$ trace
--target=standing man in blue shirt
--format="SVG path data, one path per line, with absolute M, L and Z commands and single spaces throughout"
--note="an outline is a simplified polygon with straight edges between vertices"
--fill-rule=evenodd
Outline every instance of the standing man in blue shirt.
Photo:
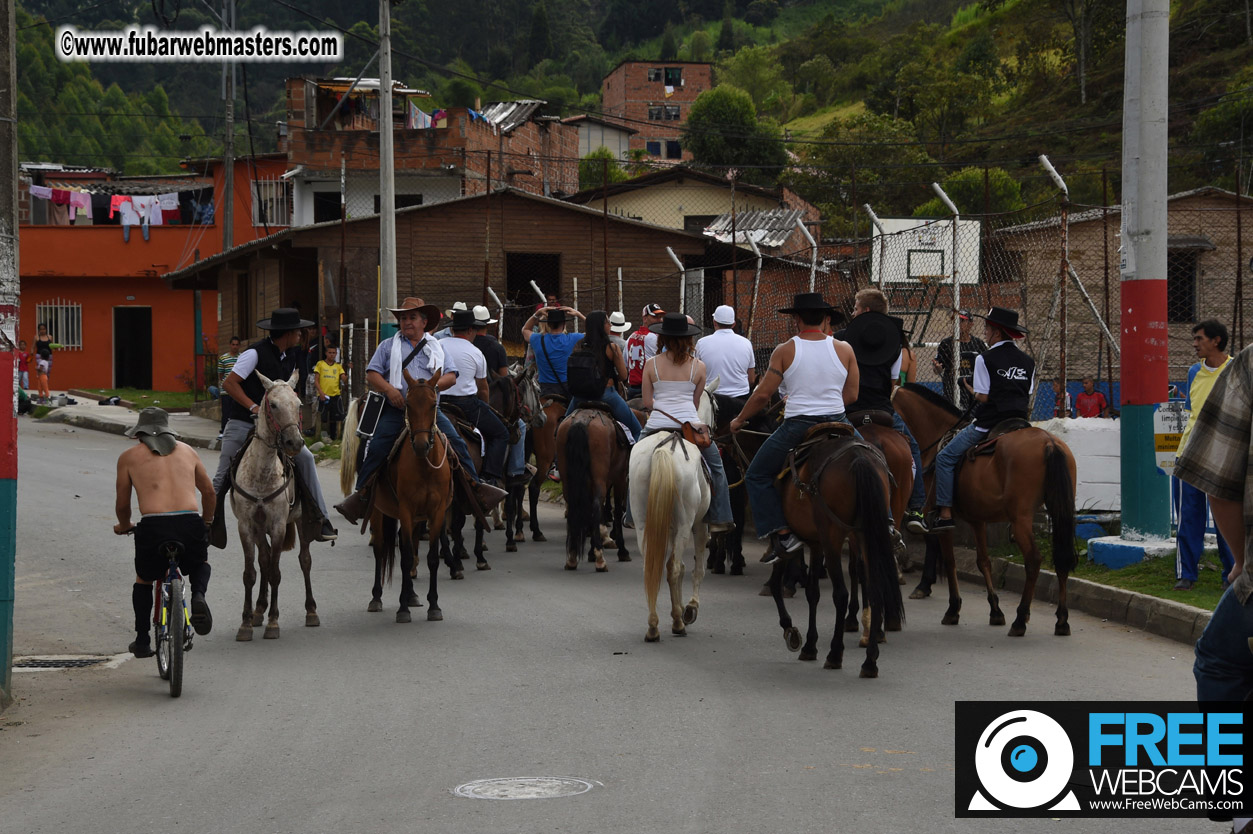
M 539 386 L 542 394 L 569 397 L 567 386 L 567 361 L 576 344 L 584 338 L 582 333 L 566 333 L 567 313 L 585 321 L 584 315 L 569 307 L 545 307 L 535 312 L 522 326 L 522 338 L 531 344 L 536 360 Z M 533 334 L 532 328 L 541 314 L 546 314 L 549 334 Z

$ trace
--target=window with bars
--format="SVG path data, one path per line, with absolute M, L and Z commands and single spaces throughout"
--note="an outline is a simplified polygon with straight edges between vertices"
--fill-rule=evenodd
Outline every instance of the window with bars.
M 680 142 L 676 140 L 668 140 L 666 143 L 666 159 L 682 159 L 682 151 Z
M 52 341 L 60 345 L 62 349 L 82 349 L 82 306 L 78 304 L 60 298 L 36 304 L 36 324 L 46 324 Z
M 663 72 L 661 68 L 649 68 L 647 71 L 647 80 L 650 82 L 658 82 L 662 80 L 662 74 Z
M 652 156 L 660 156 L 662 151 L 662 145 L 661 141 L 655 140 L 646 141 L 646 153 Z
M 1193 250 L 1170 250 L 1167 255 L 1167 321 L 1171 323 L 1193 323 L 1196 319 L 1196 294 L 1198 253 Z
M 683 67 L 666 67 L 664 71 L 664 85 L 674 87 L 682 87 L 684 83 L 683 78 Z
M 664 108 L 664 120 L 671 121 L 675 121 L 680 120 L 681 116 L 680 107 L 679 105 L 666 105 Z
M 291 183 L 284 180 L 275 178 L 271 179 L 254 180 L 252 184 L 252 221 L 254 226 L 291 226 Z
M 658 121 L 663 119 L 663 107 L 659 106 L 650 106 L 648 109 L 648 116 L 649 120 Z

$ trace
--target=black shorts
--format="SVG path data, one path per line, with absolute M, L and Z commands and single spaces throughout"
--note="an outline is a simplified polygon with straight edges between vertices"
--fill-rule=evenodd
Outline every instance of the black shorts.
M 179 567 L 185 577 L 189 577 L 194 568 L 207 561 L 208 532 L 200 513 L 190 512 L 171 515 L 156 515 L 143 518 L 135 528 L 135 565 L 136 575 L 145 582 L 163 579 L 168 569 L 168 559 L 161 551 L 160 547 L 164 542 L 173 540 L 181 542 L 185 550 L 179 561 Z

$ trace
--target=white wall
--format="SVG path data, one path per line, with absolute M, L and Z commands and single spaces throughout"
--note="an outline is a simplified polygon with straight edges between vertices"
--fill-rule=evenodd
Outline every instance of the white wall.
M 1121 501 L 1120 431 L 1121 421 L 1112 419 L 1090 418 L 1055 418 L 1033 424 L 1058 436 L 1068 445 L 1076 460 L 1078 480 L 1076 505 L 1080 512 L 1087 510 L 1120 511 Z
M 398 175 L 394 178 L 396 195 L 422 194 L 424 206 L 461 197 L 461 179 L 459 175 L 442 176 Z M 349 219 L 373 214 L 374 196 L 380 192 L 380 184 L 377 175 L 349 175 L 346 185 L 346 196 Z M 339 181 L 307 180 L 296 178 L 293 188 L 293 226 L 313 224 L 313 192 L 328 192 L 339 194 Z
M 587 121 L 582 121 L 578 123 L 579 137 L 579 154 L 581 158 L 602 146 L 607 147 L 614 155 L 616 159 L 625 160 L 628 154 L 630 134 L 626 131 Z

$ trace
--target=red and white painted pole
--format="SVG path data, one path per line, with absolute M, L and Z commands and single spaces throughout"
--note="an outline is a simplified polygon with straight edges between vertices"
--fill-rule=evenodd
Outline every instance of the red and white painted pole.
M 8 705 L 12 698 L 13 612 L 15 592 L 17 440 L 17 358 L 16 354 L 19 298 L 17 195 L 18 166 L 16 125 L 16 75 L 15 62 L 16 26 L 15 4 L 9 3 L 0 17 L 0 710 Z

